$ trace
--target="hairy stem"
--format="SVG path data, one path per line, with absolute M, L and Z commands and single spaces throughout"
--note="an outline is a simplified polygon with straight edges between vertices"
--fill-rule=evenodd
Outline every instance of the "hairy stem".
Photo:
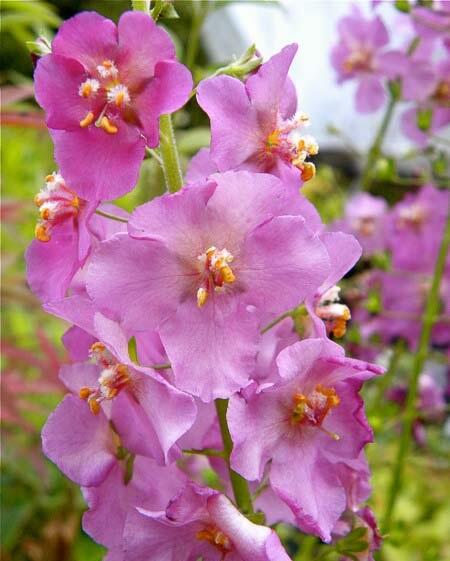
M 246 514 L 253 514 L 253 507 L 248 482 L 230 467 L 230 456 L 233 446 L 232 441 L 227 422 L 226 416 L 228 405 L 228 400 L 220 399 L 216 399 L 215 402 L 222 438 L 224 447 L 224 457 L 227 463 L 231 482 L 236 503 L 240 510 Z
M 167 188 L 169 192 L 173 193 L 180 190 L 183 184 L 183 179 L 181 171 L 175 137 L 170 114 L 165 114 L 160 117 L 160 154 Z
M 411 441 L 413 423 L 416 416 L 416 402 L 418 391 L 418 381 L 427 357 L 432 328 L 436 319 L 439 302 L 439 289 L 444 270 L 445 264 L 450 242 L 450 213 L 447 218 L 447 222 L 436 263 L 431 286 L 428 294 L 423 317 L 421 333 L 412 371 L 404 416 L 404 420 L 386 506 L 382 527 L 384 533 L 388 533 L 391 527 L 395 506 L 399 495 L 405 463 Z

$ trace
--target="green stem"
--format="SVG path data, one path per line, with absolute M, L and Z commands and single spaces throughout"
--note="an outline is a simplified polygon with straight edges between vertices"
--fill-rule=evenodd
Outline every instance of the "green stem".
M 124 223 L 128 223 L 128 219 L 120 217 L 117 216 L 101 210 L 98 209 L 94 212 L 97 214 L 103 217 L 120 222 Z
M 193 12 L 191 29 L 189 34 L 186 54 L 185 63 L 188 68 L 192 68 L 195 61 L 199 45 L 200 33 L 202 25 L 208 10 L 208 2 L 200 1 L 196 1 L 191 4 Z
M 399 495 L 405 462 L 409 449 L 411 440 L 413 423 L 416 415 L 416 402 L 418 391 L 418 381 L 427 357 L 432 328 L 436 319 L 439 302 L 439 288 L 443 274 L 450 241 L 450 213 L 447 218 L 447 222 L 436 263 L 430 290 L 428 294 L 423 317 L 421 333 L 414 361 L 406 404 L 404 420 L 391 483 L 382 527 L 384 533 L 389 533 L 391 526 L 395 506 Z
M 224 451 L 210 448 L 205 448 L 203 449 L 183 449 L 183 453 L 191 455 L 203 455 L 211 457 L 224 457 Z
M 240 510 L 245 514 L 253 514 L 253 508 L 250 491 L 247 481 L 230 467 L 230 456 L 233 446 L 232 441 L 227 422 L 226 416 L 228 405 L 228 400 L 220 399 L 216 399 L 215 402 L 222 438 L 224 447 L 224 456 L 227 463 L 231 483 L 236 503 Z
M 160 117 L 160 153 L 164 175 L 168 191 L 172 193 L 180 190 L 183 184 L 183 179 L 181 171 L 175 137 L 170 114 L 165 114 Z
M 141 11 L 145 12 L 149 14 L 150 10 L 150 0 L 132 0 L 132 8 L 135 10 Z
M 362 183 L 364 188 L 367 189 L 370 185 L 370 179 L 372 168 L 381 152 L 381 148 L 391 120 L 397 100 L 397 97 L 391 93 L 391 97 L 376 135 L 373 143 L 369 151 L 366 165 L 362 177 Z

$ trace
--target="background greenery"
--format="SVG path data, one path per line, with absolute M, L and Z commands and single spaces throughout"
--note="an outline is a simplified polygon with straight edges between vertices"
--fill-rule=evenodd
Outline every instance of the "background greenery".
M 61 21 L 82 10 L 93 9 L 114 20 L 130 5 L 123 0 L 56 0 L 49 2 L 20 0 L 10 1 L 1 2 L 2 44 L 0 59 L 0 75 L 2 82 L 1 168 L 3 196 L 2 205 L 2 352 L 2 434 L 3 438 L 1 554 L 4 561 L 92 561 L 102 558 L 104 551 L 81 531 L 80 520 L 84 507 L 80 492 L 40 452 L 40 429 L 64 391 L 56 378 L 59 366 L 66 358 L 59 340 L 65 328 L 61 322 L 42 312 L 38 302 L 27 288 L 24 273 L 24 251 L 32 239 L 37 215 L 33 200 L 46 175 L 55 169 L 50 139 L 46 131 L 41 112 L 32 99 L 32 59 L 25 44 L 41 33 L 51 36 Z M 442 426 L 428 427 L 428 446 L 413 450 L 408 462 L 394 525 L 384 549 L 385 561 L 444 561 L 450 558 L 448 539 L 449 502 L 449 449 L 444 440 Z M 382 400 L 377 381 L 365 390 L 369 415 L 376 431 L 376 443 L 368 449 L 373 472 L 374 492 L 371 504 L 378 515 L 383 512 L 398 435 L 399 407 Z M 317 161 L 318 175 L 306 188 L 306 193 L 318 207 L 324 219 L 328 221 L 340 215 L 346 195 L 358 168 L 350 153 L 323 153 Z M 189 62 L 197 81 L 213 71 L 197 40 L 199 29 L 208 9 L 220 9 L 225 2 L 184 2 L 174 2 L 181 19 L 163 21 L 174 37 L 180 59 Z M 209 142 L 207 120 L 192 102 L 175 116 L 180 152 L 184 163 L 202 146 Z M 118 202 L 125 208 L 129 209 L 163 191 L 163 180 L 159 168 L 152 159 L 144 164 L 138 188 Z M 297 561 L 322 558 L 337 559 L 337 552 L 319 544 L 317 539 L 293 534 L 285 527 L 281 531 Z M 393 375 L 406 378 L 411 368 L 411 357 L 405 355 Z M 380 181 L 374 183 L 374 190 L 392 200 L 388 183 Z M 347 341 L 357 340 L 358 334 L 350 331 Z M 396 189 L 394 198 L 399 198 L 404 191 Z

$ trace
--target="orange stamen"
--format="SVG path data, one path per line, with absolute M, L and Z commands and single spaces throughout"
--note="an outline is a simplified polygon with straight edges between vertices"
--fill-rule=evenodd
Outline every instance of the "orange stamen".
M 105 116 L 101 119 L 100 124 L 100 126 L 103 130 L 109 134 L 115 134 L 118 132 L 118 128 L 110 122 L 106 116 Z
M 92 112 L 88 112 L 87 114 L 79 123 L 81 128 L 85 128 L 92 124 L 94 121 L 94 113 Z

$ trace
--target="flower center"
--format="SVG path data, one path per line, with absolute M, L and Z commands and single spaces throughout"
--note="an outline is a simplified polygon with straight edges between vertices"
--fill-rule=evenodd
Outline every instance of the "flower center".
M 398 223 L 399 228 L 405 228 L 410 227 L 414 229 L 419 229 L 424 223 L 426 219 L 427 215 L 426 210 L 419 204 L 413 204 L 408 206 L 401 209 L 399 214 Z
M 355 72 L 372 71 L 372 53 L 366 49 L 360 48 L 358 50 L 354 50 L 347 58 L 343 64 L 343 68 L 344 72 L 349 74 Z
M 315 309 L 316 315 L 324 321 L 328 333 L 332 333 L 337 338 L 341 338 L 345 335 L 347 327 L 347 323 L 351 318 L 350 309 L 344 304 L 340 303 L 340 299 L 339 295 L 340 289 L 338 286 L 333 286 L 322 295 Z
M 100 412 L 100 405 L 103 400 L 111 400 L 118 395 L 121 390 L 128 386 L 131 380 L 131 376 L 127 366 L 117 362 L 102 343 L 96 342 L 91 346 L 90 355 L 98 365 L 102 367 L 103 369 L 98 379 L 98 386 L 94 388 L 83 386 L 79 391 L 80 398 L 87 401 L 91 411 L 95 415 Z
M 292 410 L 290 419 L 291 425 L 298 426 L 311 426 L 319 429 L 329 435 L 335 440 L 341 439 L 337 434 L 329 432 L 322 427 L 322 424 L 330 410 L 338 406 L 341 400 L 334 389 L 319 385 L 308 396 L 301 393 L 294 394 L 293 398 L 294 406 Z
M 78 95 L 87 100 L 95 100 L 95 103 L 79 123 L 81 128 L 86 128 L 93 124 L 108 134 L 116 134 L 118 130 L 117 122 L 119 117 L 123 116 L 120 112 L 132 101 L 128 87 L 119 81 L 119 72 L 114 62 L 110 60 L 104 60 L 101 64 L 96 67 L 98 75 L 96 78 L 90 77 L 81 83 L 78 90 Z
M 235 276 L 230 266 L 230 264 L 234 259 L 232 254 L 226 249 L 219 250 L 212 245 L 206 252 L 197 257 L 201 265 L 201 272 L 202 280 L 201 285 L 197 291 L 197 305 L 202 308 L 208 299 L 212 291 L 219 292 L 223 290 L 226 284 L 232 284 L 235 280 Z
M 77 195 L 66 186 L 64 180 L 60 174 L 54 173 L 46 177 L 46 183 L 44 188 L 39 191 L 34 200 L 36 205 L 39 209 L 40 219 L 35 228 L 35 236 L 39 241 L 48 242 L 51 238 L 51 234 L 53 227 L 77 216 L 80 208 L 84 203 Z
M 293 165 L 299 169 L 303 181 L 307 181 L 315 176 L 315 167 L 313 163 L 305 161 L 309 157 L 318 154 L 318 144 L 312 136 L 308 135 L 302 136 L 295 142 L 290 136 L 290 133 L 296 129 L 309 125 L 309 119 L 306 114 L 302 114 L 297 118 L 288 122 L 282 122 L 278 128 L 273 131 L 267 136 L 262 149 L 258 155 L 258 159 L 263 160 L 269 167 L 273 166 L 277 158 L 281 159 L 287 163 Z
M 206 541 L 218 549 L 224 556 L 232 550 L 232 544 L 230 539 L 220 530 L 212 526 L 208 526 L 203 529 L 197 532 L 196 536 L 197 540 Z
M 375 233 L 376 227 L 376 222 L 375 217 L 371 216 L 367 216 L 363 217 L 357 218 L 353 221 L 353 228 L 362 235 L 367 236 L 371 236 Z

